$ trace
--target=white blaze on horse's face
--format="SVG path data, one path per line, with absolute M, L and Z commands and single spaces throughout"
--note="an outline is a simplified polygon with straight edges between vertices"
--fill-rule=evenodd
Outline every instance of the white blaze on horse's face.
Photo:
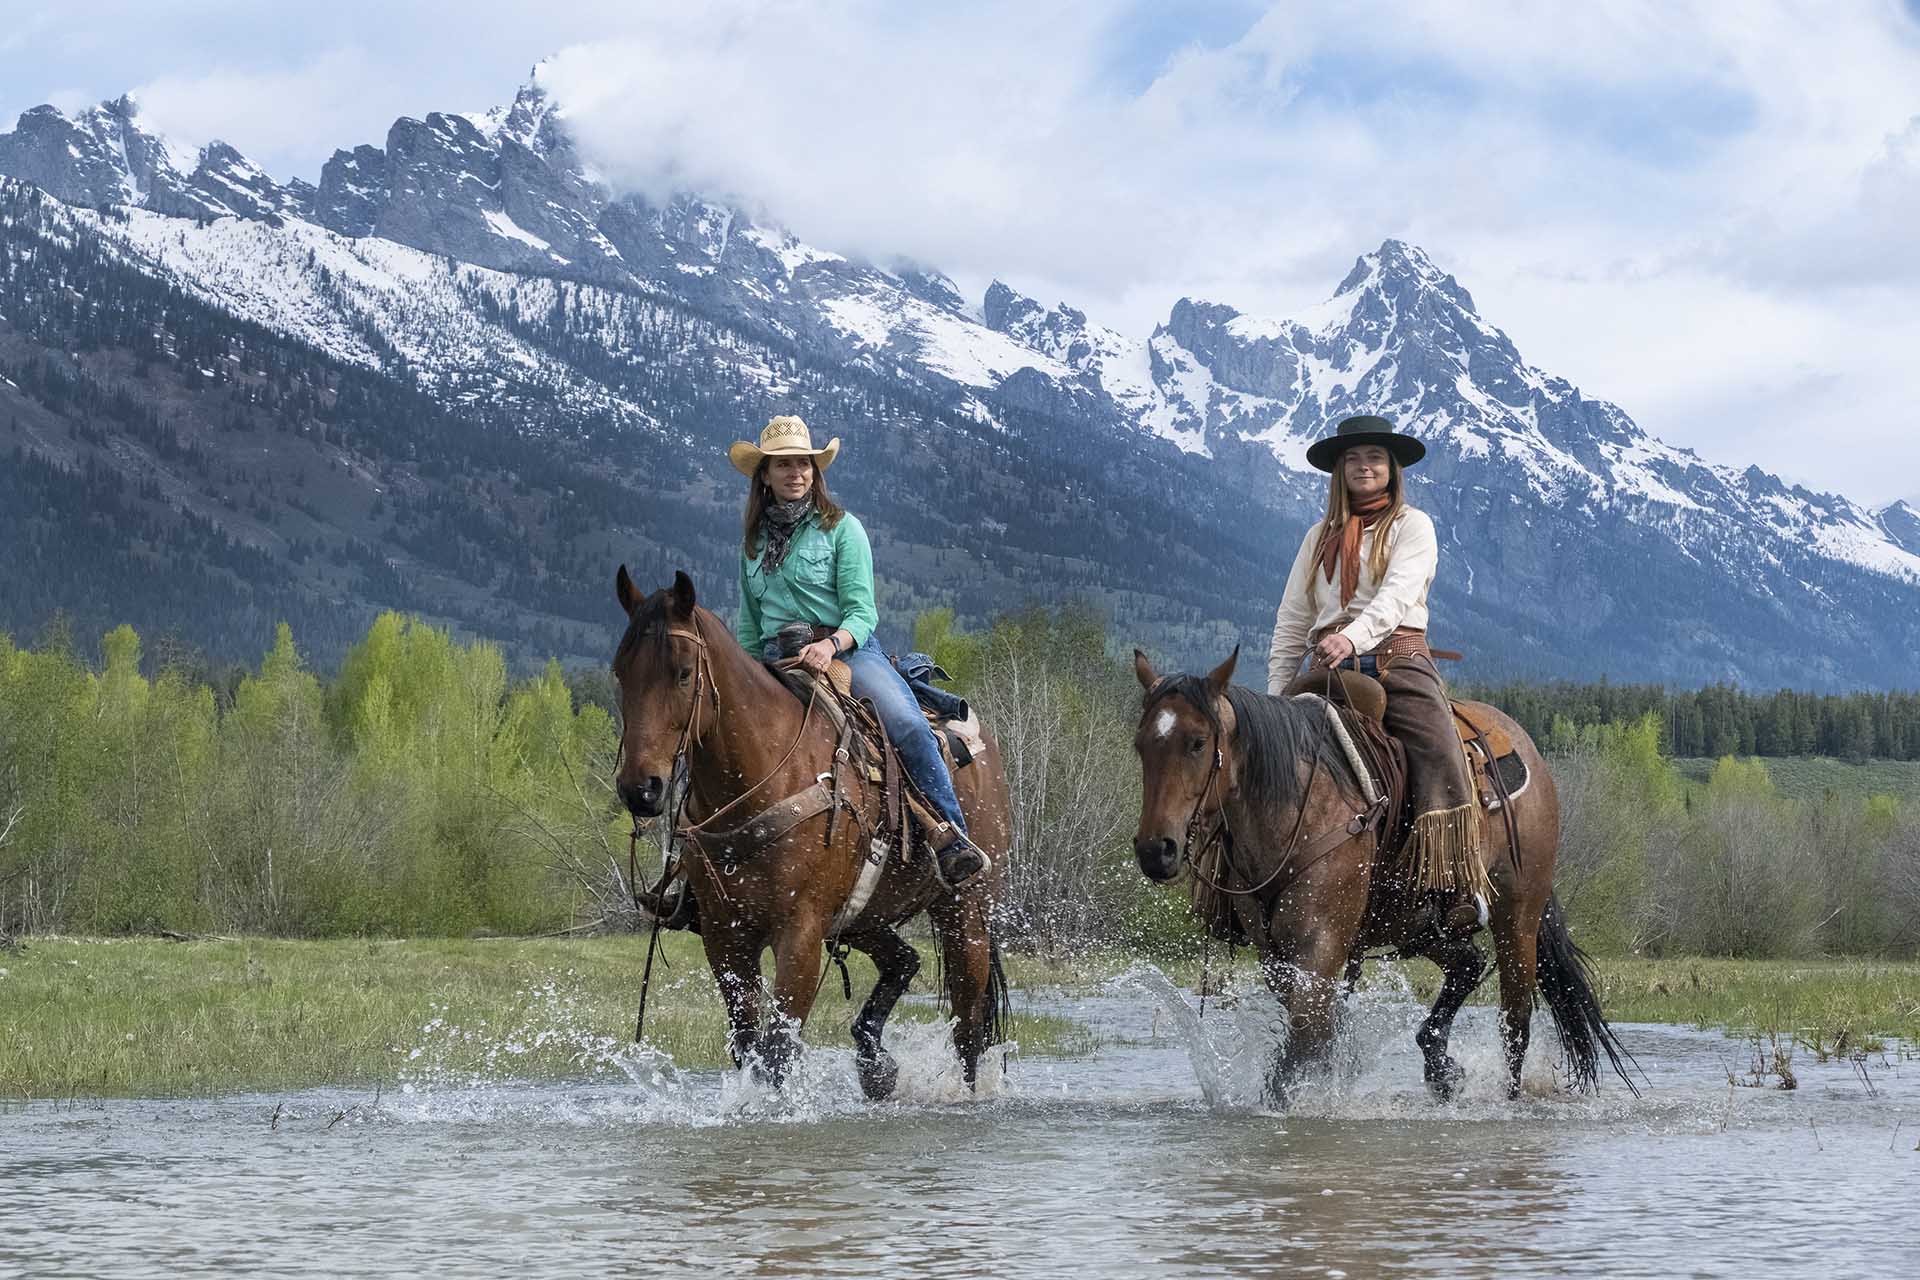
M 1182 696 L 1167 696 L 1160 704 L 1145 711 L 1134 744 L 1142 766 L 1142 812 L 1134 843 L 1142 873 L 1159 883 L 1176 876 L 1192 818 L 1207 805 L 1206 794 L 1213 777 L 1215 735 L 1209 722 Z

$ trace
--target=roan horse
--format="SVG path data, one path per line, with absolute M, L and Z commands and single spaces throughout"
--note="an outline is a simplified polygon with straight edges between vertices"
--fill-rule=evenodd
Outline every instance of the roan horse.
M 783 1079 L 824 976 L 822 950 L 832 923 L 853 892 L 885 799 L 861 769 L 836 760 L 836 737 L 824 713 L 801 701 L 740 646 L 726 625 L 697 603 L 693 581 L 679 572 L 672 587 L 642 597 L 622 565 L 616 579 L 617 598 L 630 619 L 613 661 L 624 721 L 615 784 L 635 819 L 658 817 L 664 810 L 676 758 L 684 756 L 689 780 L 683 824 L 685 874 L 699 904 L 702 943 L 728 1012 L 731 1054 L 737 1066 L 750 1060 L 776 1085 Z M 881 1043 L 886 1020 L 920 966 L 918 953 L 895 929 L 922 911 L 929 913 L 941 949 L 946 991 L 956 1022 L 954 1041 L 970 1086 L 985 1049 L 1002 1038 L 1007 992 L 991 927 L 1004 872 L 1010 828 L 1007 792 L 997 747 L 989 747 L 954 779 L 973 839 L 991 856 L 995 869 L 953 894 L 936 881 L 928 857 L 890 858 L 867 904 L 838 940 L 873 958 L 879 979 L 852 1026 L 861 1085 L 875 1101 L 892 1093 L 898 1068 Z M 732 832 L 744 830 L 817 782 L 833 785 L 833 805 L 744 853 L 731 841 L 714 850 L 715 822 Z M 775 962 L 770 1011 L 762 1011 L 761 957 L 771 947 Z
M 1469 936 L 1443 934 L 1421 910 L 1418 895 L 1399 883 L 1375 833 L 1398 822 L 1372 823 L 1355 774 L 1328 723 L 1325 704 L 1316 698 L 1275 698 L 1230 684 L 1238 649 L 1209 675 L 1161 677 L 1142 653 L 1135 652 L 1136 673 L 1146 693 L 1135 745 L 1144 769 L 1143 809 L 1134 849 L 1142 872 L 1156 883 L 1173 880 L 1209 838 L 1226 841 L 1216 883 L 1230 906 L 1231 925 L 1253 943 L 1268 982 L 1287 1008 L 1290 1030 L 1269 1071 L 1268 1094 L 1282 1104 L 1301 1070 L 1325 1054 L 1337 1026 L 1340 977 L 1355 980 L 1366 949 L 1386 946 L 1434 960 L 1445 976 L 1437 1000 L 1416 1034 L 1428 1087 L 1444 1100 L 1464 1076 L 1447 1049 L 1453 1018 L 1486 974 L 1486 959 Z M 1546 766 L 1524 729 L 1494 708 L 1483 708 L 1511 737 L 1534 781 L 1509 803 L 1518 848 L 1511 847 L 1506 823 L 1483 813 L 1483 835 L 1494 892 L 1489 921 L 1500 979 L 1500 1020 L 1510 1097 L 1519 1091 L 1537 985 L 1549 1008 L 1577 1085 L 1595 1087 L 1600 1051 L 1634 1089 L 1592 988 L 1583 953 L 1574 945 L 1550 886 L 1559 834 L 1559 805 Z M 1189 891 L 1207 892 L 1196 873 Z

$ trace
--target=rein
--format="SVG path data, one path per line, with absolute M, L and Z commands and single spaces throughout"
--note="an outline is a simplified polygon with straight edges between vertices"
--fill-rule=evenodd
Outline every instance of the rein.
M 1286 876 L 1290 882 L 1379 821 L 1387 804 L 1385 796 L 1351 816 L 1346 822 L 1318 834 L 1307 848 L 1305 860 L 1295 865 L 1293 859 L 1299 851 L 1308 797 L 1320 771 L 1319 755 L 1315 754 L 1284 854 L 1275 869 L 1264 879 L 1249 888 L 1235 888 L 1214 879 L 1201 870 L 1201 862 L 1210 849 L 1225 836 L 1225 848 L 1231 848 L 1233 839 L 1227 805 L 1223 798 L 1216 820 L 1208 830 L 1205 838 L 1195 849 L 1193 841 L 1202 819 L 1202 811 L 1224 765 L 1218 716 L 1211 716 L 1213 757 L 1206 781 L 1198 794 L 1184 833 L 1181 857 L 1196 881 L 1213 892 L 1236 896 L 1258 897 Z
M 805 739 L 811 722 L 818 688 L 807 699 L 799 730 L 779 762 L 754 785 L 696 823 L 680 823 L 678 811 L 669 814 L 669 868 L 663 884 L 672 880 L 679 870 L 672 863 L 671 847 L 674 841 L 692 844 L 713 875 L 715 892 L 724 900 L 730 900 L 720 882 L 722 873 L 713 864 L 700 837 L 713 834 L 711 826 L 757 792 L 783 771 Z M 705 735 L 700 723 L 704 691 L 713 704 L 713 719 L 717 722 L 723 710 L 717 683 L 712 676 L 708 647 L 696 615 L 692 620 L 693 630 L 670 628 L 667 636 L 686 640 L 697 647 L 691 710 L 674 753 L 675 766 L 688 759 L 692 748 L 704 745 Z M 652 973 L 662 920 L 657 908 L 649 911 L 653 919 L 636 1020 L 635 1043 L 642 1042 Z M 629 840 L 629 884 L 637 906 L 641 906 L 636 850 L 643 831 L 636 816 Z M 737 865 L 728 865 L 727 874 L 737 871 Z

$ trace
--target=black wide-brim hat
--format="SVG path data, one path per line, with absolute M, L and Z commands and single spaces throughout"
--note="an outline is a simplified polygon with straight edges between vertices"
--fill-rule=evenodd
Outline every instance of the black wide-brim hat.
M 1337 425 L 1334 434 L 1318 440 L 1307 449 L 1306 458 L 1310 465 L 1325 472 L 1333 472 L 1340 454 L 1350 448 L 1362 445 L 1377 445 L 1386 448 L 1402 468 L 1414 466 L 1425 456 L 1425 445 L 1414 437 L 1397 432 L 1390 420 L 1374 415 L 1360 415 L 1346 418 Z

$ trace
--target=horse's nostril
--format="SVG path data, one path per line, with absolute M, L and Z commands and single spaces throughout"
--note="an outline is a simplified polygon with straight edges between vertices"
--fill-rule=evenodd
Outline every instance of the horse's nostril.
M 618 786 L 619 796 L 632 814 L 642 817 L 658 816 L 666 785 L 664 780 L 655 774 L 636 782 L 621 782 Z
M 1136 858 L 1144 875 L 1156 880 L 1166 880 L 1172 878 L 1176 870 L 1175 860 L 1177 851 L 1174 840 L 1164 836 L 1138 838 L 1134 841 Z

